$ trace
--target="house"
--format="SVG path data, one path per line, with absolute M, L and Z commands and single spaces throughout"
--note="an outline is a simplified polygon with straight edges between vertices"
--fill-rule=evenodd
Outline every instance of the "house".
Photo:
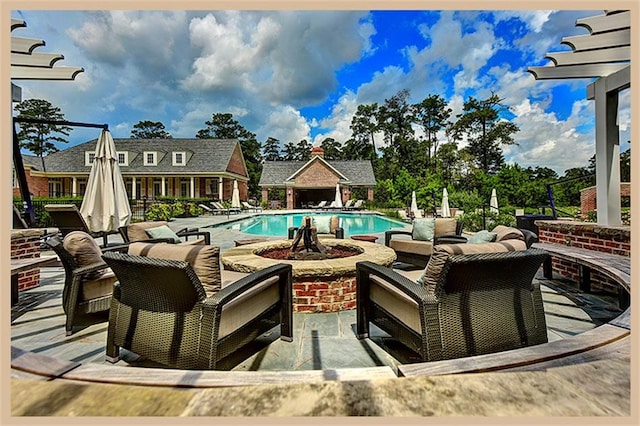
M 119 165 L 130 199 L 152 199 L 158 197 L 209 198 L 225 200 L 231 200 L 234 179 L 238 182 L 240 198 L 246 201 L 249 178 L 240 143 L 235 139 L 126 139 L 114 138 Z M 23 155 L 23 162 L 30 192 L 35 196 L 61 197 L 82 196 L 85 191 L 87 181 L 94 158 L 97 139 L 84 143 L 47 155 L 44 159 L 44 168 L 39 157 Z M 14 196 L 20 193 L 14 178 Z
M 373 200 L 373 189 L 376 184 L 373 168 L 370 161 L 337 161 L 324 159 L 324 150 L 320 147 L 313 147 L 310 161 L 266 161 L 263 165 L 263 169 L 259 184 L 262 189 L 262 203 L 268 203 L 268 190 L 272 188 L 284 189 L 286 194 L 286 208 L 291 209 L 335 199 L 336 184 L 339 184 L 343 203 L 350 198 L 354 189 L 362 188 L 367 190 L 367 200 Z

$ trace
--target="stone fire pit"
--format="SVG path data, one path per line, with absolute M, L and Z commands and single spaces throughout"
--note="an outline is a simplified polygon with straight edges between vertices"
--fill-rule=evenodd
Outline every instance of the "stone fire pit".
M 354 309 L 356 305 L 355 263 L 362 261 L 370 261 L 383 266 L 391 266 L 396 258 L 394 250 L 383 245 L 361 241 L 336 239 L 322 239 L 322 244 L 328 247 L 339 245 L 354 248 L 362 253 L 344 258 L 317 260 L 276 260 L 260 256 L 259 253 L 275 248 L 291 247 L 293 240 L 283 240 L 255 243 L 233 248 L 221 253 L 221 259 L 224 269 L 233 271 L 250 273 L 278 263 L 287 263 L 293 266 L 293 306 L 294 312 L 331 312 Z

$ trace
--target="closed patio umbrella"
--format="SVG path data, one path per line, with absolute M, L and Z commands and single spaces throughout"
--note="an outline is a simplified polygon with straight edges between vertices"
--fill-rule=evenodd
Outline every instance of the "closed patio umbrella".
M 239 195 L 239 191 L 238 187 L 237 180 L 234 180 L 232 196 L 231 203 L 231 207 L 241 208 L 240 200 Z
M 340 188 L 339 184 L 336 184 L 336 190 L 334 203 L 334 207 L 342 208 L 343 206 Z
M 492 191 L 489 204 L 490 206 L 490 211 L 497 214 L 499 212 L 498 205 L 498 201 L 496 191 L 495 187 L 494 189 L 493 187 Z
M 415 215 L 413 216 L 418 217 L 419 216 L 416 197 L 416 193 L 414 190 L 412 193 L 412 198 L 411 202 L 410 211 Z
M 451 217 L 451 213 L 449 203 L 448 196 L 448 192 L 446 188 L 443 189 L 443 194 L 441 206 L 441 216 L 446 218 L 447 217 Z
M 120 226 L 127 226 L 131 218 L 131 211 L 125 186 L 118 164 L 118 158 L 113 138 L 108 130 L 102 130 L 97 142 L 94 160 L 89 176 L 80 212 L 84 218 L 91 232 L 102 232 L 107 233 L 116 232 Z

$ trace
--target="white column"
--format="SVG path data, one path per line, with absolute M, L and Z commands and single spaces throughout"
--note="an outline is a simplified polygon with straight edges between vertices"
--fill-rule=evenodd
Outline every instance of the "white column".
M 191 176 L 190 179 L 190 198 L 195 198 L 195 181 L 193 176 Z
M 77 179 L 76 177 L 72 177 L 72 196 L 75 197 L 78 195 L 77 192 Z
M 595 129 L 596 161 L 597 221 L 598 225 L 621 226 L 620 172 L 619 167 L 620 150 L 619 145 L 619 128 L 617 122 L 618 100 L 618 90 L 607 92 L 606 78 L 601 78 L 594 82 L 595 96 L 595 109 L 596 125 Z
M 131 195 L 132 199 L 137 199 L 136 182 L 136 177 L 134 176 L 132 176 L 132 193 Z
M 219 177 L 219 187 L 218 191 L 219 195 L 219 198 L 222 202 L 223 196 L 223 178 L 221 177 Z
M 166 183 L 165 178 L 166 177 L 162 176 L 161 181 L 161 194 L 164 198 L 166 195 Z

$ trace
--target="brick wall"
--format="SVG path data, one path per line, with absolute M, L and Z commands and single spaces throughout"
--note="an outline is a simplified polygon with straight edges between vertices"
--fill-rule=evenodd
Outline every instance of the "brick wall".
M 27 229 L 23 230 L 12 230 L 11 237 L 11 259 L 31 258 L 40 257 L 40 237 L 43 235 L 44 229 Z M 40 280 L 40 273 L 39 268 L 34 268 L 36 269 L 18 274 L 18 289 L 20 291 L 39 286 Z
M 584 219 L 588 216 L 588 212 L 597 210 L 597 195 L 596 186 L 592 186 L 584 189 L 580 191 L 581 211 L 581 215 Z M 620 188 L 621 196 L 631 196 L 631 183 L 621 183 Z
M 630 258 L 630 227 L 607 227 L 588 222 L 539 220 L 534 222 L 539 228 L 539 240 L 543 243 L 557 244 L 619 255 Z M 552 258 L 554 272 L 573 281 L 578 281 L 578 265 L 572 262 Z M 592 289 L 597 290 L 603 290 L 614 294 L 618 294 L 618 284 L 597 272 L 592 271 L 591 277 Z
M 334 312 L 344 310 L 356 309 L 356 281 L 355 277 L 319 277 L 313 278 L 297 279 L 293 286 L 293 300 L 294 312 Z
M 247 171 L 244 165 L 241 152 L 240 145 L 237 145 L 230 159 L 227 169 L 227 171 L 238 174 L 243 176 L 247 176 Z
M 332 170 L 328 168 L 325 164 L 320 161 L 315 161 L 308 168 L 298 175 L 295 179 L 295 187 L 302 187 L 311 188 L 315 187 L 324 188 L 334 186 L 339 183 L 339 176 Z

